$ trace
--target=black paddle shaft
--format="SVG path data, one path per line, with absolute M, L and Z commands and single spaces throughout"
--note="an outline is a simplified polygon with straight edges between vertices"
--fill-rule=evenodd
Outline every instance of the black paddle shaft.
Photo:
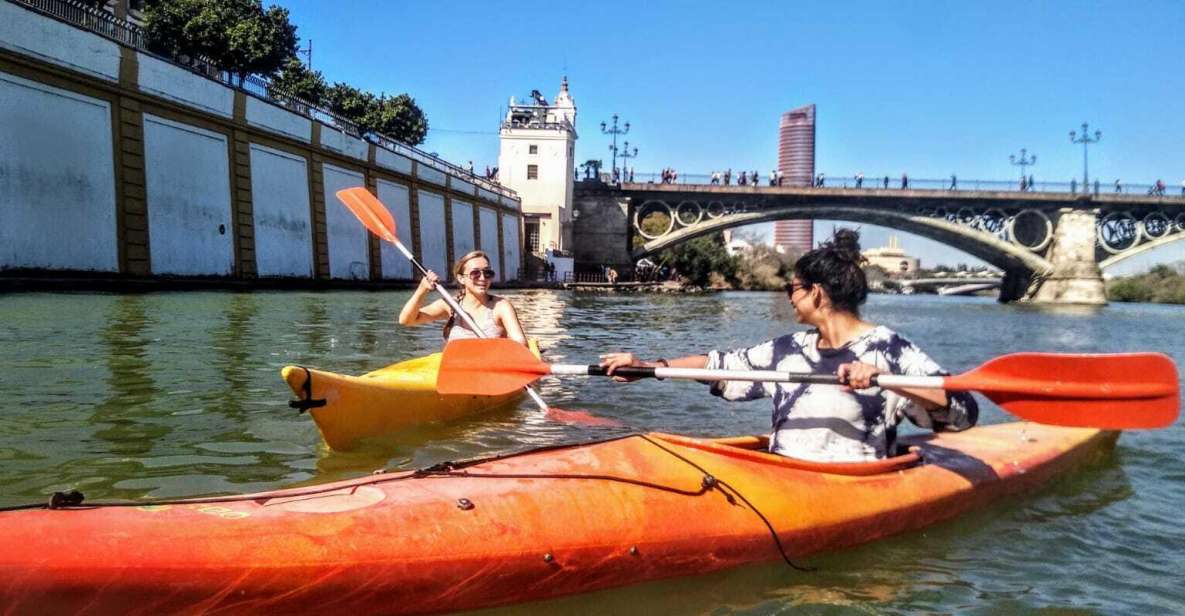
M 662 368 L 628 366 L 616 368 L 612 375 L 608 374 L 605 367 L 598 365 L 589 365 L 587 375 L 594 376 L 617 376 L 631 378 L 656 378 L 660 379 L 667 378 L 656 375 L 656 371 Z M 780 378 L 775 382 L 786 382 L 831 385 L 839 385 L 836 375 L 808 373 L 783 373 L 786 378 Z M 744 381 L 744 377 L 739 375 L 731 380 Z M 874 375 L 872 384 L 876 385 L 876 379 Z M 702 381 L 707 382 L 712 379 Z

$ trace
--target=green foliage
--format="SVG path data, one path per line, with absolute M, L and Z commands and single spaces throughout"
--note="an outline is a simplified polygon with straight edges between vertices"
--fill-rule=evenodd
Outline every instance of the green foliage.
M 357 124 L 364 133 L 375 132 L 386 134 L 394 138 L 412 145 L 417 145 L 423 142 L 427 134 L 428 124 L 425 115 L 408 94 L 402 94 L 394 97 L 378 96 L 339 82 L 330 87 L 323 100 L 333 112 Z
M 721 233 L 717 232 L 709 235 L 698 237 L 663 251 L 660 255 L 660 260 L 673 268 L 688 284 L 705 287 L 712 281 L 714 273 L 717 280 L 729 282 L 736 281 L 737 261 L 727 254 Z
M 289 22 L 287 9 L 275 6 L 264 9 L 261 0 L 154 0 L 146 5 L 144 30 L 148 47 L 155 52 L 175 57 L 187 56 L 193 60 L 200 56 L 207 58 L 220 68 L 238 76 L 241 84 L 248 74 L 273 75 L 295 54 L 297 47 L 296 27 Z
M 1143 274 L 1134 276 L 1118 278 L 1107 283 L 1107 295 L 1110 300 L 1124 302 L 1143 302 L 1185 304 L 1185 265 L 1179 263 L 1174 266 L 1160 264 Z
M 759 243 L 737 256 L 736 281 L 739 287 L 744 289 L 767 290 L 782 290 L 789 282 L 793 272 L 793 266 L 796 260 L 794 255 L 778 253 L 773 247 Z
M 293 57 L 287 60 L 279 74 L 272 80 L 271 85 L 283 92 L 318 106 L 322 104 L 328 91 L 328 87 L 320 71 L 312 71 L 297 58 Z

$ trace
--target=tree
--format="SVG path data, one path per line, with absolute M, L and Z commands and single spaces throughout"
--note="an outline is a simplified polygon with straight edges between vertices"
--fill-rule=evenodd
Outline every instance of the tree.
M 426 117 L 410 96 L 405 93 L 394 97 L 378 96 L 340 82 L 334 84 L 328 91 L 324 99 L 331 111 L 356 124 L 363 133 L 375 132 L 384 134 L 411 145 L 422 144 L 427 134 L 428 126 Z
M 220 68 L 238 76 L 241 86 L 248 74 L 272 75 L 282 68 L 287 60 L 295 55 L 298 41 L 295 26 L 290 23 L 287 10 L 274 5 L 264 10 L 261 0 L 154 0 L 147 5 L 145 13 L 145 37 L 149 50 L 175 57 L 187 56 L 191 61 L 201 57 L 207 58 Z
M 325 99 L 328 87 L 321 72 L 309 70 L 296 56 L 287 60 L 279 74 L 272 80 L 271 85 L 282 93 L 295 97 L 319 107 Z
M 706 287 L 714 274 L 724 281 L 734 281 L 737 267 L 735 259 L 728 255 L 724 245 L 722 233 L 715 233 L 695 238 L 666 250 L 661 255 L 664 262 L 673 267 L 690 284 Z

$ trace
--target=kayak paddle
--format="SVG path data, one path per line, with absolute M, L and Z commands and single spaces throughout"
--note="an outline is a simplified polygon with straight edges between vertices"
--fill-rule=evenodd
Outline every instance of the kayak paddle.
M 1173 424 L 1179 413 L 1179 383 L 1176 367 L 1168 356 L 1156 353 L 1096 354 L 1017 353 L 997 357 L 966 373 L 952 376 L 912 376 L 881 374 L 874 377 L 874 384 L 884 387 L 942 389 L 953 391 L 977 391 L 1017 417 L 1044 424 L 1119 429 L 1159 428 Z M 539 360 L 527 349 L 509 340 L 456 340 L 445 346 L 437 382 L 437 392 L 491 395 L 505 394 L 547 375 L 607 376 L 603 366 L 551 364 Z M 790 382 L 839 385 L 836 375 L 766 371 L 715 370 L 660 367 L 626 367 L 616 369 L 613 376 L 710 381 L 730 380 L 737 381 Z
M 394 245 L 424 277 L 428 271 L 402 243 L 397 236 L 395 220 L 389 210 L 372 194 L 364 187 L 354 187 L 337 191 L 336 196 L 369 230 L 380 238 Z M 436 290 L 453 312 L 461 318 L 470 329 L 483 338 L 485 334 L 468 313 L 461 308 L 455 299 L 438 284 Z M 550 408 L 537 392 L 530 385 L 530 380 L 503 393 L 509 393 L 522 387 L 536 405 L 546 413 L 551 413 Z M 564 411 L 566 419 L 577 419 L 582 417 L 580 412 Z M 506 340 L 528 352 L 533 357 L 528 349 L 511 340 Z

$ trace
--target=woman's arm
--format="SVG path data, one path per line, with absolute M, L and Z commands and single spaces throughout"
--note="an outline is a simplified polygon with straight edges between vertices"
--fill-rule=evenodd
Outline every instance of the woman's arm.
M 880 369 L 874 365 L 858 362 L 849 362 L 839 366 L 837 373 L 838 380 L 853 389 L 864 389 L 872 386 L 872 376 L 882 373 Z M 884 387 L 908 398 L 927 411 L 942 409 L 948 407 L 949 401 L 946 391 L 941 389 L 897 388 Z
M 507 333 L 507 337 L 520 343 L 526 346 L 528 342 L 520 322 L 519 322 L 516 311 L 511 302 L 505 299 L 500 299 L 495 306 L 495 317 L 499 319 L 503 328 Z
M 425 296 L 435 289 L 438 282 L 437 276 L 433 272 L 429 271 L 427 276 L 423 277 L 416 289 L 401 310 L 398 320 L 399 324 L 405 326 L 413 326 L 449 317 L 449 310 L 446 303 L 442 300 L 437 300 L 426 307 L 420 308 Z
M 644 362 L 631 353 L 608 353 L 600 356 L 600 365 L 606 368 L 607 374 L 612 375 L 615 368 L 628 367 L 665 367 L 702 369 L 707 367 L 708 357 L 704 355 L 687 356 L 669 360 L 659 360 L 652 362 Z M 620 382 L 624 382 L 636 380 L 635 378 L 619 377 L 613 378 Z

